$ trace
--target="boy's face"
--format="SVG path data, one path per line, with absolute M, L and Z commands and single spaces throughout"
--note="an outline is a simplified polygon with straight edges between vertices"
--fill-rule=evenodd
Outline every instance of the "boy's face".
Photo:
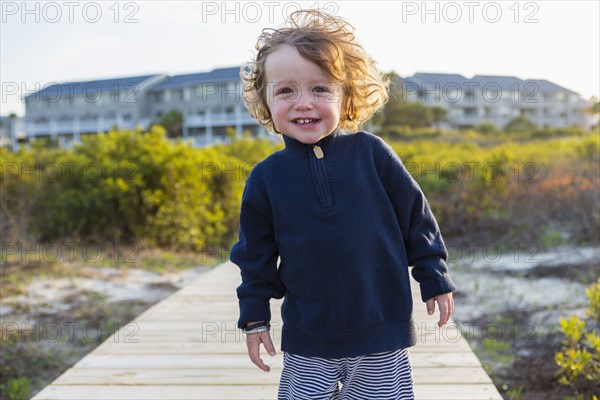
M 290 45 L 283 45 L 278 49 L 270 54 L 265 61 L 265 74 L 267 83 L 266 98 L 273 120 L 274 124 L 278 131 L 303 143 L 312 144 L 334 131 L 339 125 L 342 101 L 342 87 L 334 82 L 330 75 L 314 63 L 303 58 L 299 53 L 296 48 Z

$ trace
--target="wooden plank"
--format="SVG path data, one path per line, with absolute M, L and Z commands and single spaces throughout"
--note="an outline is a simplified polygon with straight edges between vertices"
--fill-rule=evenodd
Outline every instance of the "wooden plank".
M 95 350 L 94 354 L 115 354 L 119 355 L 130 354 L 186 354 L 190 355 L 207 354 L 239 354 L 246 350 L 245 337 L 241 334 L 231 332 L 227 334 L 226 340 L 220 340 L 216 337 L 208 337 L 204 340 L 197 336 L 177 336 L 175 341 L 175 336 L 168 337 L 159 334 L 154 336 L 133 336 L 138 342 L 127 342 L 123 340 L 118 342 L 106 341 Z M 467 343 L 464 341 L 459 343 L 444 343 L 446 342 L 420 344 L 410 348 L 410 354 L 435 351 L 452 352 L 471 351 Z M 274 345 L 279 351 L 279 342 Z
M 52 385 L 43 390 L 34 398 L 41 400 L 108 400 L 147 400 L 151 399 L 172 400 L 191 400 L 202 399 L 237 400 L 241 399 L 256 400 L 273 399 L 277 397 L 277 386 L 273 385 L 238 386 L 220 385 L 183 385 L 179 386 L 139 385 L 116 386 L 98 385 L 73 386 L 69 385 Z
M 104 400 L 108 399 L 117 400 L 146 400 L 151 399 L 174 400 L 195 400 L 202 399 L 237 400 L 242 399 L 255 400 L 273 399 L 277 397 L 277 385 L 255 385 L 251 386 L 233 385 L 173 385 L 169 386 L 151 385 L 125 385 L 106 386 L 102 385 L 76 386 L 66 385 L 56 386 L 47 387 L 36 399 L 57 400 Z M 502 400 L 494 392 L 493 386 L 485 384 L 449 384 L 447 385 L 425 385 L 415 386 L 415 397 L 420 400 Z
M 421 400 L 502 400 L 501 396 L 492 384 L 468 384 L 454 383 L 456 384 L 432 385 L 415 385 L 415 398 Z
M 99 384 L 118 385 L 256 385 L 277 384 L 273 380 L 272 374 L 279 376 L 282 368 L 273 366 L 268 375 L 251 365 L 245 368 L 232 368 L 228 370 L 227 374 L 223 374 L 221 370 L 199 369 L 173 369 L 159 368 L 132 370 L 128 369 L 86 369 L 82 368 L 72 369 L 54 382 L 59 385 L 95 385 Z M 424 384 L 447 384 L 459 382 L 467 384 L 489 383 L 490 379 L 481 369 L 473 367 L 454 367 L 452 368 L 416 368 L 413 373 L 415 382 L 419 385 Z
M 165 368 L 213 368 L 242 368 L 250 366 L 247 354 L 205 354 L 191 355 L 169 354 L 99 354 L 93 353 L 76 363 L 76 368 L 120 368 L 139 369 L 154 368 L 158 366 Z M 416 353 L 410 355 L 411 360 L 417 365 L 425 367 L 476 367 L 481 365 L 472 352 L 436 352 Z M 268 364 L 281 365 L 282 357 L 271 357 L 267 355 L 262 358 Z

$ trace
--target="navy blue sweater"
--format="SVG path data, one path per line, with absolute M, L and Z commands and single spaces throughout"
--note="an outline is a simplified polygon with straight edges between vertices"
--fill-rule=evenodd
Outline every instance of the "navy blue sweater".
M 392 148 L 380 138 L 367 132 L 340 135 L 337 131 L 317 142 L 324 156 L 320 159 L 312 146 L 284 135 L 285 148 L 272 154 L 253 168 L 246 182 L 241 205 L 239 240 L 231 250 L 231 260 L 240 267 L 242 282 L 237 289 L 240 309 L 239 328 L 251 321 L 269 321 L 271 317 L 269 302 L 271 298 L 284 298 L 281 311 L 283 320 L 281 350 L 295 354 L 327 358 L 343 358 L 394 350 L 411 346 L 416 342 L 412 311 L 413 306 L 409 279 L 409 265 L 415 279 L 419 282 L 423 301 L 455 289 L 446 266 L 447 252 L 437 224 L 421 189 L 409 174 Z

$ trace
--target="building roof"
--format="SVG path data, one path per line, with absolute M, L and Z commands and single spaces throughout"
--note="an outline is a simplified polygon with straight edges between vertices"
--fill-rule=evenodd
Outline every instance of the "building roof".
M 412 78 L 425 84 L 429 87 L 435 88 L 436 83 L 442 87 L 449 84 L 458 84 L 459 86 L 463 84 L 463 82 L 468 81 L 469 79 L 459 74 L 428 73 L 420 73 L 415 73 Z
M 160 90 L 170 88 L 181 88 L 209 82 L 223 82 L 235 80 L 239 80 L 240 67 L 230 67 L 228 68 L 221 68 L 208 72 L 185 74 L 175 75 L 154 86 L 151 90 Z
M 482 88 L 492 86 L 497 87 L 499 86 L 502 90 L 511 91 L 509 90 L 518 91 L 523 89 L 523 80 L 517 77 L 513 76 L 482 75 L 475 75 L 470 81 L 478 83 L 478 88 Z
M 460 74 L 423 73 L 415 73 L 412 77 L 408 77 L 403 79 L 404 86 L 405 90 L 409 89 L 424 90 L 432 90 L 453 87 L 453 86 L 458 88 L 462 87 L 465 81 L 469 80 Z
M 535 84 L 539 91 L 542 92 L 547 93 L 566 92 L 574 94 L 578 94 L 578 93 L 551 82 L 547 80 L 541 79 L 529 79 L 522 81 L 526 84 L 531 83 Z
M 131 86 L 138 86 L 149 79 L 161 76 L 161 74 L 146 75 L 107 79 L 52 84 L 34 93 L 27 95 L 25 99 L 37 96 L 43 96 L 49 99 L 57 99 L 63 96 L 68 96 L 77 94 L 88 93 L 95 96 L 96 92 L 103 91 L 101 92 L 113 93 L 118 90 L 129 90 Z
M 529 88 L 525 85 L 532 84 L 536 85 L 537 91 L 547 93 L 560 92 L 577 93 L 561 86 L 546 80 L 540 79 L 529 79 L 523 80 L 514 76 L 484 75 L 476 75 L 469 79 L 459 74 L 429 73 L 423 73 L 419 72 L 410 77 L 402 79 L 404 83 L 405 87 L 416 87 L 421 90 L 426 89 L 441 89 L 453 84 L 463 87 L 472 87 L 480 89 L 491 86 L 500 88 L 506 91 L 516 90 L 523 91 Z

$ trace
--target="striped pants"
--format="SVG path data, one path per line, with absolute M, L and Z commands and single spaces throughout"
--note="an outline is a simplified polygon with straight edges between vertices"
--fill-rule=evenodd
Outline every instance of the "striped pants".
M 302 356 L 284 353 L 284 364 L 279 387 L 278 400 L 381 400 L 385 399 L 404 400 L 414 400 L 412 370 L 407 348 L 394 351 L 356 357 L 336 359 L 328 359 Z

